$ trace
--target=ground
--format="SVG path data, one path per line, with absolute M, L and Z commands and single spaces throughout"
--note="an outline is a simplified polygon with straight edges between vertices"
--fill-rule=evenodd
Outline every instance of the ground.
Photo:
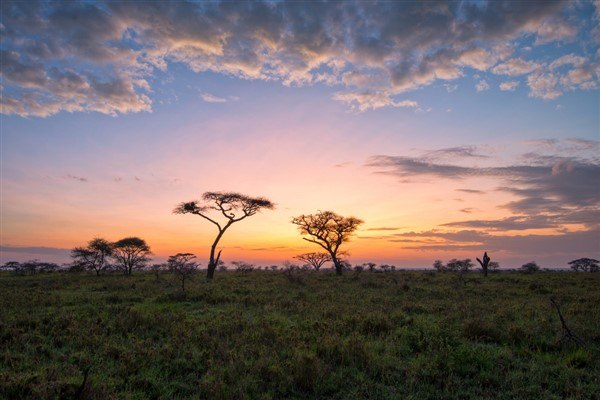
M 177 278 L 167 273 L 158 276 L 140 272 L 130 277 L 113 274 L 101 276 L 85 273 L 49 273 L 26 277 L 0 273 L 0 398 L 15 399 L 39 398 L 140 399 L 154 398 L 243 399 L 322 398 L 349 399 L 595 399 L 600 390 L 600 274 L 560 272 L 526 274 L 503 272 L 486 277 L 474 272 L 461 281 L 455 274 L 413 271 L 346 273 L 342 278 L 326 272 L 306 273 L 294 280 L 277 271 L 256 271 L 245 274 L 218 271 L 212 283 L 197 275 L 182 294 Z M 560 341 L 561 323 L 549 299 L 555 297 L 571 330 L 586 342 L 585 346 Z

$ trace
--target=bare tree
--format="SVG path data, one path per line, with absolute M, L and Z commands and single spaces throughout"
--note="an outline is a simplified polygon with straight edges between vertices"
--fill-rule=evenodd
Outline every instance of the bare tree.
M 331 261 L 331 258 L 329 254 L 321 252 L 309 252 L 311 253 L 306 253 L 295 256 L 294 258 L 304 262 L 312 267 L 318 272 L 325 262 Z
M 341 244 L 348 240 L 358 227 L 363 221 L 354 217 L 343 217 L 331 211 L 320 211 L 315 214 L 301 215 L 292 219 L 292 223 L 299 226 L 301 234 L 305 234 L 311 236 L 311 238 L 302 238 L 305 240 L 320 246 L 328 252 L 336 270 L 336 275 L 341 275 L 344 268 L 344 266 L 338 256 L 338 251 Z
M 123 271 L 125 275 L 131 276 L 133 269 L 143 268 L 150 259 L 148 256 L 152 254 L 148 245 L 143 239 L 136 237 L 127 237 L 113 243 L 113 251 L 112 256 L 115 261 L 115 266 Z
M 557 312 L 561 323 L 562 329 L 562 333 L 561 337 L 558 341 L 561 345 L 562 343 L 571 341 L 585 348 L 586 344 L 584 340 L 579 337 L 570 329 L 565 320 L 560 309 L 560 307 L 557 301 L 553 296 L 550 299 L 551 304 L 553 305 Z
M 71 250 L 71 257 L 73 260 L 73 264 L 84 269 L 94 270 L 98 276 L 106 267 L 108 258 L 112 255 L 113 249 L 113 244 L 103 238 L 95 238 L 88 242 L 87 247 L 77 247 Z
M 193 260 L 197 257 L 191 253 L 177 253 L 177 254 L 168 258 L 167 263 L 167 268 L 181 279 L 181 287 L 182 291 L 185 291 L 185 284 L 186 280 L 190 279 L 194 274 L 198 272 L 198 268 L 199 264 Z
M 237 193 L 227 192 L 205 192 L 202 197 L 204 204 L 199 201 L 184 202 L 178 205 L 173 211 L 176 214 L 195 214 L 213 223 L 218 228 L 218 233 L 211 247 L 207 271 L 207 278 L 212 279 L 220 258 L 221 249 L 215 257 L 216 248 L 223 235 L 231 225 L 257 213 L 262 209 L 273 209 L 275 204 L 265 198 L 259 197 L 255 198 Z M 219 222 L 216 217 L 209 215 L 213 211 L 225 218 L 225 222 Z
M 481 265 L 484 276 L 485 277 L 487 277 L 488 273 L 488 269 L 491 259 L 488 255 L 486 251 L 485 253 L 484 251 L 483 260 L 481 260 L 478 258 L 475 259 L 479 262 L 480 266 Z

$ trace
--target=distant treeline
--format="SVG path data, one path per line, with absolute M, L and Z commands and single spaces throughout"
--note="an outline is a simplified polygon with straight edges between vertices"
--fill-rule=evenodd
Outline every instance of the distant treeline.
M 35 260 L 21 262 L 10 261 L 0 266 L 0 270 L 14 273 L 18 275 L 33 275 L 39 273 L 62 272 L 75 272 L 94 271 L 93 267 L 77 262 L 60 264 Z M 490 263 L 490 273 L 509 272 L 534 273 L 539 271 L 552 272 L 563 272 L 567 271 L 600 273 L 599 260 L 585 258 L 581 258 L 570 262 L 563 268 L 541 268 L 536 262 L 529 262 L 518 268 L 508 268 L 500 269 L 499 264 L 495 262 Z M 222 261 L 218 265 L 218 270 L 223 272 L 232 271 L 243 273 L 248 273 L 256 271 L 286 271 L 291 270 L 305 272 L 334 271 L 334 267 L 319 266 L 318 268 L 307 263 L 297 264 L 287 261 L 280 265 L 263 266 L 241 261 L 233 261 L 228 264 Z M 385 273 L 404 270 L 425 270 L 429 268 L 403 268 L 388 264 L 378 264 L 370 262 L 353 265 L 344 260 L 342 270 L 358 274 L 363 272 L 370 273 Z M 445 264 L 439 260 L 434 261 L 432 268 L 441 273 L 483 272 L 480 267 L 476 268 L 470 259 L 452 259 Z M 173 266 L 173 258 L 177 256 L 170 256 L 171 262 L 150 264 L 146 263 L 137 266 L 133 270 L 157 273 L 169 271 Z M 123 273 L 123 267 L 108 263 L 102 268 L 101 273 Z M 207 270 L 197 262 L 191 267 L 198 272 Z

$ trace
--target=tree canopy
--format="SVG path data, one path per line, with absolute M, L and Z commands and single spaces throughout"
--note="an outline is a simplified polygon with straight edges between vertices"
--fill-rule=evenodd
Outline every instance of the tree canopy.
M 264 197 L 252 197 L 238 193 L 232 192 L 205 192 L 202 196 L 202 200 L 196 200 L 180 203 L 172 212 L 176 214 L 195 214 L 205 219 L 215 225 L 218 229 L 218 233 L 211 246 L 207 271 L 207 278 L 212 279 L 216 268 L 219 262 L 221 251 L 215 256 L 216 248 L 224 233 L 231 225 L 257 213 L 263 209 L 273 209 L 276 205 Z
M 292 219 L 292 223 L 298 226 L 300 233 L 311 237 L 303 240 L 319 245 L 329 253 L 338 275 L 342 275 L 343 267 L 341 262 L 338 258 L 338 251 L 341 245 L 349 239 L 363 221 L 355 217 L 344 217 L 331 211 L 320 211 L 315 214 L 301 215 Z
M 167 261 L 167 268 L 181 279 L 181 285 L 182 291 L 185 291 L 185 281 L 191 278 L 198 270 L 199 264 L 193 260 L 197 257 L 193 253 L 178 253 L 177 254 L 169 257 Z
M 126 275 L 131 275 L 133 270 L 143 268 L 150 259 L 151 251 L 147 243 L 142 239 L 138 237 L 127 237 L 118 241 L 113 244 L 113 252 L 112 256 L 116 263 L 117 268 L 121 269 Z
M 318 272 L 320 269 L 326 262 L 331 261 L 331 257 L 328 253 L 320 252 L 311 252 L 305 253 L 293 257 L 304 262 L 308 265 L 312 266 Z
M 568 263 L 574 271 L 595 272 L 599 272 L 600 270 L 599 261 L 595 259 L 587 258 L 581 258 L 571 261 Z
M 94 270 L 98 276 L 106 267 L 108 259 L 113 253 L 113 244 L 102 238 L 95 238 L 88 242 L 87 247 L 76 247 L 71 250 L 71 257 L 73 260 L 73 266 L 77 268 L 78 267 L 84 269 Z

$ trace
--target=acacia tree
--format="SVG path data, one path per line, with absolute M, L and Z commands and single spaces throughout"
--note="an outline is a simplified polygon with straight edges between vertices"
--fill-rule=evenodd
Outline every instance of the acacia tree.
M 257 213 L 262 209 L 273 209 L 275 204 L 265 198 L 259 197 L 254 198 L 237 193 L 229 192 L 205 192 L 202 197 L 203 202 L 196 200 L 179 204 L 173 211 L 176 214 L 195 214 L 213 223 L 218 228 L 218 233 L 211 246 L 210 254 L 207 269 L 207 278 L 212 279 L 218 264 L 222 250 L 219 250 L 215 258 L 216 249 L 219 242 L 226 231 L 231 225 Z M 219 222 L 216 217 L 210 215 L 211 211 L 225 218 L 225 221 Z
M 295 256 L 294 258 L 304 262 L 312 267 L 318 272 L 325 262 L 331 261 L 331 258 L 329 254 L 322 252 L 309 252 L 311 253 L 306 253 Z
M 372 262 L 367 262 L 362 264 L 363 268 L 369 269 L 367 270 L 372 273 L 373 272 L 375 271 L 375 266 L 376 268 L 377 264 Z
M 256 265 L 242 261 L 232 261 L 231 264 L 235 267 L 236 271 L 243 273 L 249 273 L 255 270 L 255 266 Z
M 126 276 L 131 276 L 133 269 L 143 268 L 150 259 L 149 255 L 152 254 L 149 246 L 143 239 L 136 237 L 127 237 L 113 243 L 113 250 L 112 257 L 115 261 L 116 267 L 122 270 Z
M 315 214 L 303 215 L 293 218 L 291 222 L 299 227 L 301 234 L 305 234 L 311 236 L 311 238 L 302 238 L 306 241 L 317 244 L 328 252 L 336 270 L 336 275 L 341 275 L 344 268 L 342 261 L 338 257 L 338 250 L 342 243 L 348 240 L 358 227 L 363 221 L 354 217 L 343 217 L 331 211 L 320 211 Z
M 534 273 L 540 270 L 540 268 L 537 264 L 537 263 L 533 261 L 525 264 L 520 267 L 520 271 L 529 274 Z
M 585 258 L 582 258 L 571 261 L 568 263 L 574 271 L 595 272 L 599 272 L 600 268 L 599 267 L 599 261 L 595 259 Z
M 498 262 L 494 261 L 491 261 L 488 266 L 489 273 L 490 272 L 499 272 L 499 270 L 500 266 Z
M 470 261 L 472 260 L 468 258 L 463 260 L 457 259 L 452 259 L 446 264 L 446 268 L 448 271 L 465 273 L 470 271 L 469 270 L 475 265 Z
M 77 247 L 71 250 L 71 256 L 74 266 L 77 266 L 86 269 L 94 270 L 98 276 L 106 268 L 108 257 L 112 255 L 113 251 L 113 245 L 108 241 L 102 238 L 95 238 L 88 242 L 87 247 Z
M 433 264 L 433 268 L 438 272 L 443 272 L 446 270 L 446 266 L 444 264 L 441 260 L 435 260 Z
M 167 263 L 167 268 L 181 279 L 181 288 L 184 293 L 185 289 L 185 281 L 191 278 L 198 270 L 199 264 L 193 260 L 197 257 L 191 253 L 177 253 L 177 254 L 168 258 Z

